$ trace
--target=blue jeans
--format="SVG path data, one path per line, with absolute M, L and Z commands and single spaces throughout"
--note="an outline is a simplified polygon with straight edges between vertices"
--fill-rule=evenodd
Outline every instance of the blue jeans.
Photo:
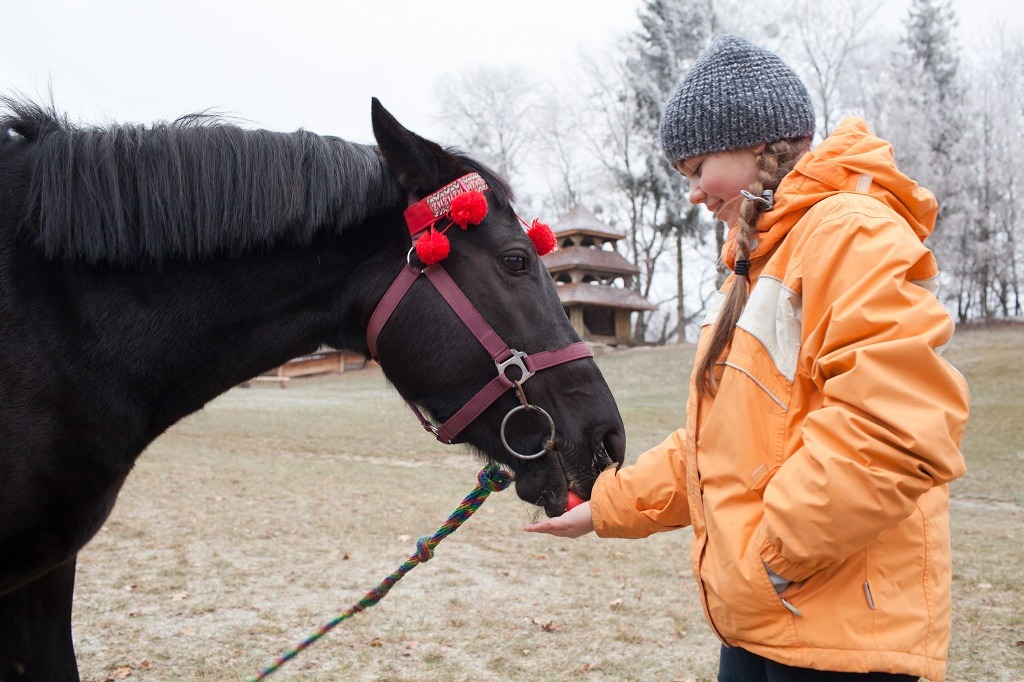
M 919 678 L 911 675 L 873 672 L 865 673 L 834 672 L 792 667 L 770 660 L 737 647 L 722 646 L 718 678 L 718 682 L 917 682 Z

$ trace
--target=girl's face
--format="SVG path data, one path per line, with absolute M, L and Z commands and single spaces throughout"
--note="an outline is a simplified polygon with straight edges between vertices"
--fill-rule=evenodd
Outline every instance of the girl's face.
M 689 201 L 693 204 L 704 204 L 714 215 L 717 220 L 725 221 L 730 227 L 737 225 L 743 198 L 739 192 L 749 188 L 755 178 L 758 156 L 763 152 L 766 145 L 760 145 L 721 152 L 717 152 L 682 160 L 676 163 L 676 167 L 689 183 Z

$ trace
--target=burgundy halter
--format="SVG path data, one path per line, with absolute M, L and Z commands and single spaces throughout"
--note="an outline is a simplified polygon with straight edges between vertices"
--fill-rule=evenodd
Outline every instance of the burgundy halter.
M 440 426 L 433 425 L 413 403 L 407 402 L 424 428 L 443 443 L 451 444 L 457 435 L 509 389 L 515 389 L 521 404 L 508 412 L 501 423 L 500 436 L 503 444 L 510 454 L 522 459 L 535 459 L 554 449 L 556 433 L 554 421 L 544 409 L 528 403 L 522 385 L 538 371 L 574 360 L 593 357 L 589 347 L 583 342 L 574 343 L 560 349 L 528 354 L 509 347 L 488 324 L 440 264 L 429 265 L 421 270 L 409 262 L 401 271 L 378 304 L 370 318 L 366 335 L 369 352 L 377 360 L 377 339 L 394 311 L 420 275 L 424 274 L 495 361 L 497 375 L 474 395 L 465 405 Z M 406 221 L 413 239 L 447 214 L 453 198 L 467 191 L 487 189 L 487 185 L 477 173 L 470 173 L 449 184 L 420 201 L 413 202 L 405 212 Z M 505 433 L 509 418 L 521 411 L 536 411 L 546 418 L 552 433 L 540 451 L 527 455 L 519 453 L 509 445 Z M 518 368 L 520 376 L 511 380 L 505 372 L 512 367 Z M 414 250 L 409 250 L 409 261 Z

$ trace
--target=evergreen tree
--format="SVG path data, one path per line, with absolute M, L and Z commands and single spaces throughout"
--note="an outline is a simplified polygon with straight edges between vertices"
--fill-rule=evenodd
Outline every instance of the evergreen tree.
M 981 266 L 978 260 L 985 248 L 978 240 L 976 221 L 971 219 L 970 205 L 978 193 L 976 176 L 972 177 L 972 155 L 976 148 L 975 126 L 968 125 L 966 93 L 960 73 L 960 60 L 954 36 L 957 20 L 949 0 L 912 0 L 904 25 L 905 33 L 893 61 L 894 93 L 887 119 L 889 139 L 894 140 L 901 168 L 937 195 L 940 211 L 934 236 L 930 241 L 946 274 L 944 298 L 961 321 L 970 319 L 976 302 L 973 282 Z
M 661 151 L 659 130 L 661 110 L 681 76 L 685 74 L 700 51 L 708 45 L 715 32 L 715 12 L 712 0 L 646 0 L 638 14 L 642 28 L 628 40 L 624 97 L 631 102 L 634 149 L 638 161 L 618 182 L 631 193 L 630 241 L 641 270 L 641 287 L 646 283 L 648 291 L 656 273 L 658 257 L 671 249 L 675 254 L 675 326 L 655 334 L 659 342 L 673 336 L 683 341 L 685 327 L 694 315 L 686 313 L 684 269 L 688 243 L 701 242 L 707 226 L 701 224 L 699 207 L 689 205 L 684 184 Z M 651 335 L 648 316 L 639 315 L 633 336 L 639 340 Z

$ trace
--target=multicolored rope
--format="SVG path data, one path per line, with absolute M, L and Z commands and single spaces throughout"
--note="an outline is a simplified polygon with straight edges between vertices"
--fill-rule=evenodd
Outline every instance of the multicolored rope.
M 416 547 L 416 552 L 375 588 L 366 594 L 354 605 L 321 627 L 312 635 L 278 657 L 273 663 L 262 670 L 251 682 L 257 682 L 264 679 L 318 640 L 340 623 L 380 601 L 401 578 L 418 564 L 428 561 L 433 555 L 435 547 L 446 537 L 452 533 L 464 522 L 470 518 L 492 492 L 504 490 L 512 481 L 512 476 L 494 464 L 487 466 L 478 473 L 478 484 L 433 535 L 418 539 Z

